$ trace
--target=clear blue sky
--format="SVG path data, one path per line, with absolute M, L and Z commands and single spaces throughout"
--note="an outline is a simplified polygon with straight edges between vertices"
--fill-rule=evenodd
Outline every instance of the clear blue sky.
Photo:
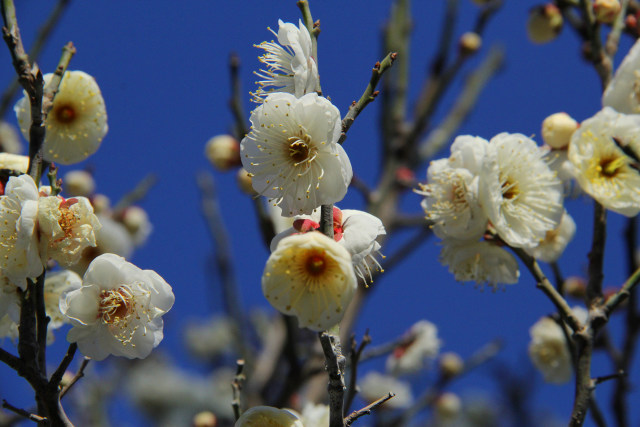
M 172 285 L 176 296 L 175 308 L 165 317 L 165 340 L 158 349 L 172 353 L 184 365 L 189 363 L 181 349 L 181 328 L 192 318 L 221 310 L 220 294 L 212 285 L 206 269 L 212 247 L 200 212 L 195 176 L 199 170 L 211 170 L 202 152 L 209 137 L 229 130 L 232 122 L 226 105 L 230 94 L 227 61 L 230 50 L 241 57 L 246 113 L 255 105 L 249 103 L 248 91 L 254 89 L 252 71 L 258 67 L 256 43 L 273 37 L 265 27 L 277 28 L 278 19 L 296 23 L 300 15 L 294 1 L 116 1 L 73 1 L 38 64 L 47 73 L 55 68 L 62 45 L 71 39 L 79 50 L 69 68 L 82 70 L 96 77 L 106 102 L 110 129 L 98 152 L 81 165 L 93 168 L 99 191 L 116 200 L 149 172 L 157 173 L 160 181 L 143 203 L 155 227 L 147 245 L 136 253 L 133 260 L 139 267 L 154 269 Z M 437 259 L 439 249 L 432 239 L 417 250 L 401 267 L 379 279 L 356 330 L 360 336 L 368 328 L 376 343 L 383 343 L 405 331 L 413 323 L 424 318 L 436 324 L 445 349 L 467 356 L 490 340 L 501 336 L 507 345 L 500 359 L 519 372 L 532 369 L 525 352 L 531 324 L 554 309 L 524 269 L 519 283 L 495 293 L 456 283 Z M 507 52 L 506 68 L 484 89 L 476 109 L 459 132 L 489 138 L 503 131 L 539 136 L 541 121 L 552 112 L 565 111 L 580 121 L 600 110 L 600 86 L 595 72 L 580 59 L 578 38 L 566 30 L 555 43 L 539 47 L 527 42 L 525 27 L 530 1 L 509 1 L 489 24 L 479 57 L 486 54 L 492 43 L 502 44 Z M 369 78 L 371 66 L 383 56 L 379 47 L 380 31 L 389 7 L 389 1 L 310 1 L 314 18 L 322 20 L 318 59 L 323 90 L 344 115 L 350 102 L 359 97 Z M 258 284 L 268 253 L 260 241 L 250 200 L 237 191 L 234 174 L 216 174 L 244 307 L 266 305 Z M 435 52 L 444 1 L 414 1 L 414 34 L 412 40 L 411 93 L 414 100 L 431 56 Z M 372 184 L 378 163 L 377 108 L 374 102 L 356 121 L 345 144 L 356 174 Z M 568 204 L 579 230 L 561 264 L 565 276 L 585 273 L 591 225 L 591 203 L 575 201 Z M 573 397 L 572 386 L 548 386 L 537 376 L 532 386 L 538 387 L 535 409 L 554 412 L 567 421 Z M 611 213 L 604 285 L 621 284 L 627 267 L 621 263 L 621 217 Z M 27 47 L 53 1 L 23 0 L 16 2 L 19 21 Z M 461 16 L 456 35 L 470 29 L 476 9 L 470 0 L 460 0 Z M 489 369 L 462 381 L 457 389 L 490 387 Z M 8 51 L 0 46 L 0 82 L 6 82 L 13 74 Z M 15 393 L 4 380 L 14 374 L 1 368 L 0 398 L 11 397 Z M 360 208 L 362 199 L 352 190 L 340 207 Z M 611 367 L 597 357 L 593 376 L 611 374 Z M 407 211 L 420 212 L 418 195 L 407 196 Z M 63 335 L 58 333 L 59 351 L 65 348 Z M 26 392 L 23 400 L 14 403 L 29 402 L 30 393 Z M 598 394 L 608 395 L 606 384 Z M 637 402 L 640 391 L 629 397 Z M 20 379 L 14 387 L 24 389 Z M 633 419 L 637 423 L 640 412 Z

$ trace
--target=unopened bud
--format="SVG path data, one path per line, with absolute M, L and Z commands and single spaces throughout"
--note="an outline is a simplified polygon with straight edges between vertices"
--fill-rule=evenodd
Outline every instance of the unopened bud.
M 69 371 L 65 371 L 65 372 L 62 377 L 60 383 L 60 387 L 65 387 L 69 385 L 73 379 L 74 379 L 75 375 L 73 372 Z
M 195 415 L 193 419 L 193 427 L 217 427 L 217 417 L 212 412 L 208 411 L 204 411 Z
M 109 211 L 111 206 L 110 199 L 106 195 L 100 194 L 95 194 L 90 197 L 90 201 L 94 209 L 94 213 L 98 214 L 99 213 L 105 213 Z
M 614 21 L 621 10 L 621 6 L 619 0 L 595 0 L 593 3 L 593 9 L 595 17 L 598 22 L 606 24 L 610 24 Z
M 581 299 L 585 297 L 587 284 L 585 278 L 574 276 L 572 276 L 565 279 L 564 284 L 564 290 L 566 294 L 574 298 Z
M 625 28 L 633 34 L 638 34 L 638 18 L 637 14 L 630 14 L 625 17 Z
M 19 138 L 18 134 L 16 130 L 13 126 L 8 123 L 4 121 L 0 121 L 0 151 L 8 153 L 17 154 L 22 153 L 22 145 Z
M 126 208 L 122 214 L 121 222 L 125 227 L 132 237 L 134 242 L 139 245 L 145 242 L 150 232 L 152 227 L 147 213 L 143 208 L 133 205 Z
M 563 149 L 568 147 L 572 135 L 579 125 L 573 118 L 566 113 L 560 112 L 549 116 L 542 122 L 542 138 L 547 145 L 554 149 Z
M 215 168 L 221 171 L 226 171 L 241 164 L 240 157 L 240 146 L 238 141 L 230 135 L 219 135 L 210 139 L 207 143 L 205 149 L 205 155 Z
M 459 44 L 460 53 L 463 55 L 471 55 L 478 51 L 482 45 L 482 41 L 481 36 L 474 32 L 466 32 L 460 37 Z
M 530 10 L 529 18 L 527 24 L 527 31 L 529 38 L 532 42 L 541 44 L 549 42 L 556 38 L 562 28 L 563 22 L 563 18 L 561 12 L 558 7 L 552 4 L 543 5 L 537 6 Z
M 88 197 L 94 193 L 96 185 L 93 177 L 89 172 L 81 170 L 74 170 L 76 171 L 71 171 L 65 174 L 63 180 L 64 188 L 66 195 Z
M 437 398 L 435 405 L 436 414 L 440 420 L 451 420 L 457 417 L 460 413 L 462 407 L 462 403 L 459 397 L 455 394 L 451 392 L 445 392 Z
M 252 176 L 243 168 L 239 168 L 238 172 L 236 177 L 239 188 L 246 194 L 253 196 L 256 195 L 256 191 L 252 188 Z
M 440 355 L 439 366 L 441 375 L 446 378 L 451 378 L 456 376 L 460 374 L 464 368 L 464 363 L 462 359 L 458 354 L 451 352 L 447 352 Z

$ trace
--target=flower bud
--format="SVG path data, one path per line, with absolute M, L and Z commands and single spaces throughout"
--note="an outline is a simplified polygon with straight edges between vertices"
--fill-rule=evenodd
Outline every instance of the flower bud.
M 111 203 L 109 198 L 103 194 L 95 194 L 89 199 L 94 209 L 94 213 L 98 214 L 99 213 L 104 213 L 109 211 L 111 207 Z
M 564 149 L 568 147 L 572 135 L 579 125 L 573 118 L 566 113 L 560 112 L 549 116 L 542 122 L 542 137 L 545 143 L 554 149 Z
M 471 55 L 477 52 L 481 48 L 482 42 L 482 38 L 477 33 L 473 32 L 466 32 L 460 37 L 459 42 L 459 48 L 461 55 L 466 56 Z
M 530 40 L 535 43 L 541 44 L 549 42 L 556 38 L 562 28 L 563 22 L 563 18 L 560 10 L 554 4 L 547 4 L 534 7 L 530 11 L 529 18 L 527 24 L 527 32 Z
M 564 290 L 566 294 L 574 298 L 581 299 L 586 295 L 586 281 L 583 277 L 572 276 L 565 279 L 564 284 Z
M 459 397 L 455 394 L 451 392 L 446 392 L 441 395 L 437 398 L 435 405 L 436 414 L 440 420 L 451 420 L 457 417 L 460 412 L 462 407 L 462 403 Z
M 152 228 L 147 212 L 139 206 L 132 205 L 125 209 L 122 215 L 121 221 L 122 223 L 130 234 L 135 245 L 138 246 L 142 245 L 146 240 L 151 232 Z
M 22 145 L 20 141 L 17 133 L 14 127 L 8 123 L 4 121 L 0 121 L 0 150 L 7 153 L 18 154 L 22 152 Z
M 461 357 L 456 353 L 452 352 L 448 352 L 442 354 L 439 361 L 439 366 L 442 377 L 447 378 L 451 378 L 456 376 L 460 374 L 464 368 L 464 363 Z
M 597 21 L 606 24 L 610 24 L 614 21 L 621 10 L 621 6 L 619 0 L 595 0 L 593 3 L 593 10 Z
M 237 173 L 236 179 L 239 187 L 241 191 L 248 195 L 252 196 L 256 195 L 256 193 L 252 186 L 252 177 L 244 168 L 240 168 Z
M 64 176 L 63 181 L 65 193 L 69 195 L 88 197 L 94 193 L 96 185 L 92 175 L 88 172 L 83 170 L 68 171 Z
M 219 135 L 210 139 L 205 146 L 205 155 L 215 168 L 221 171 L 226 171 L 241 164 L 240 159 L 240 146 L 238 141 L 230 135 Z
M 217 422 L 217 417 L 212 412 L 208 411 L 204 411 L 195 415 L 193 419 L 193 427 L 216 427 L 218 423 Z

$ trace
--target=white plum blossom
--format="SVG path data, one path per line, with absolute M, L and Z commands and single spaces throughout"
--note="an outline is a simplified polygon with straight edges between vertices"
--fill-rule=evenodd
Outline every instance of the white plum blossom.
M 6 169 L 26 174 L 28 170 L 29 161 L 29 157 L 17 154 L 6 153 L 0 153 L 0 169 Z
M 573 370 L 573 366 L 571 360 L 571 356 L 567 342 L 567 336 L 571 336 L 569 331 L 563 331 L 561 326 L 554 320 L 548 317 L 543 317 L 534 324 L 530 329 L 531 340 L 529 344 L 528 351 L 530 357 L 534 365 L 543 375 L 545 381 L 550 383 L 561 384 L 567 382 L 571 377 Z M 573 314 L 583 323 L 588 319 L 588 313 L 583 307 L 574 307 L 572 310 Z
M 53 106 L 46 119 L 45 124 L 46 130 L 43 153 L 44 159 L 48 161 L 63 164 L 70 164 L 77 163 L 87 158 L 97 150 L 108 130 L 107 117 L 104 101 L 98 85 L 93 77 L 81 71 L 67 71 L 64 75 L 53 103 Z M 27 140 L 29 139 L 29 129 L 31 124 L 30 103 L 26 95 L 16 103 L 14 108 L 21 131 Z M 51 81 L 53 74 L 44 74 L 45 85 Z
M 261 98 L 273 92 L 283 92 L 293 94 L 298 98 L 304 95 L 315 91 L 319 81 L 318 70 L 315 60 L 312 56 L 312 44 L 311 37 L 307 28 L 300 19 L 298 27 L 291 23 L 285 23 L 279 19 L 279 29 L 277 34 L 269 29 L 278 38 L 278 43 L 265 41 L 255 47 L 262 48 L 265 52 L 259 59 L 267 68 L 256 73 L 262 80 L 257 82 L 259 87 L 254 95 L 254 101 L 260 102 Z
M 330 409 L 328 405 L 322 404 L 315 404 L 308 402 L 304 406 L 302 410 L 302 420 L 304 427 L 325 427 L 329 426 L 330 422 Z
M 0 343 L 2 338 L 8 338 L 13 341 L 17 340 L 19 333 L 18 329 L 18 325 L 8 314 L 4 315 L 4 316 L 0 314 Z
M 280 409 L 268 406 L 257 406 L 249 409 L 243 413 L 233 426 L 236 427 L 304 427 L 302 421 L 299 416 L 288 410 L 284 409 Z
M 386 370 L 394 375 L 416 373 L 423 369 L 425 365 L 425 359 L 432 359 L 436 357 L 440 349 L 441 343 L 437 335 L 437 327 L 432 323 L 425 320 L 421 320 L 412 326 L 405 336 L 407 337 L 407 341 L 396 347 L 386 360 Z
M 550 169 L 544 160 L 543 153 L 533 140 L 521 134 L 501 133 L 491 139 L 482 167 L 479 188 L 480 199 L 485 212 L 501 238 L 512 247 L 535 247 L 545 236 L 546 232 L 557 227 L 564 211 L 562 203 L 563 195 L 561 182 Z
M 52 258 L 63 266 L 67 267 L 77 263 L 80 259 L 84 250 L 88 247 L 96 247 L 96 231 L 100 229 L 101 225 L 93 211 L 92 205 L 86 197 L 81 197 L 65 199 L 59 196 L 40 197 L 38 208 L 38 220 L 40 236 L 40 252 L 42 259 Z
M 379 250 L 381 246 L 376 240 L 379 236 L 387 234 L 380 219 L 366 212 L 357 210 L 342 210 L 333 206 L 333 218 L 334 240 L 344 247 L 351 255 L 353 265 L 357 275 L 366 283 L 368 278 L 372 282 L 371 266 L 382 272 L 382 268 L 375 257 L 380 254 Z M 270 245 L 271 252 L 275 250 L 278 244 L 283 238 L 297 233 L 318 230 L 320 226 L 320 210 L 318 209 L 311 215 L 296 216 L 292 226 L 275 236 Z
M 9 316 L 13 322 L 19 322 L 20 318 L 20 305 L 21 305 L 19 293 L 20 288 L 13 284 L 5 275 L 0 272 L 0 319 L 5 315 Z
M 339 323 L 357 288 L 357 282 L 350 255 L 346 249 L 328 237 L 318 232 L 310 232 L 291 236 L 282 239 L 267 261 L 262 278 L 262 289 L 265 296 L 272 306 L 282 313 L 297 316 L 300 326 L 316 331 L 326 330 Z
M 4 153 L 18 154 L 22 152 L 23 148 L 21 143 L 17 132 L 14 126 L 5 121 L 0 120 L 0 150 Z
M 576 226 L 571 216 L 565 211 L 558 227 L 553 230 L 547 231 L 545 238 L 539 245 L 533 248 L 526 248 L 525 251 L 537 259 L 546 262 L 554 262 L 558 260 L 573 237 L 576 230 Z
M 341 130 L 341 120 L 339 110 L 329 101 L 312 92 L 299 98 L 287 93 L 275 93 L 270 95 L 251 114 L 251 132 L 241 141 L 241 158 L 243 166 L 252 177 L 252 184 L 256 192 L 268 198 L 269 202 L 281 206 L 283 216 L 291 216 L 301 214 L 309 214 L 320 205 L 339 202 L 345 195 L 352 176 L 352 168 L 348 157 L 341 145 L 337 143 Z
M 486 283 L 495 289 L 500 284 L 512 284 L 517 283 L 519 276 L 519 270 L 517 261 L 509 252 L 494 243 L 487 241 L 468 241 L 452 239 L 443 239 L 442 244 L 443 248 L 440 254 L 440 261 L 443 265 L 448 266 L 450 271 L 458 281 L 472 281 L 479 285 Z
M 54 329 L 61 327 L 63 324 L 68 323 L 69 319 L 60 311 L 60 296 L 69 289 L 76 289 L 81 287 L 82 283 L 82 278 L 75 272 L 67 270 L 63 270 L 52 273 L 47 273 L 44 286 L 44 294 L 45 310 L 47 315 L 50 319 L 48 326 Z
M 637 215 L 640 210 L 640 175 L 636 158 L 640 152 L 640 115 L 627 115 L 618 113 L 611 108 L 606 107 L 593 117 L 585 120 L 573 135 L 568 150 L 568 156 L 574 168 L 574 175 L 583 190 L 606 208 L 629 217 Z
M 604 91 L 602 98 L 602 103 L 603 107 L 611 107 L 620 113 L 629 114 L 640 114 L 640 41 L 636 41 L 621 63 Z
M 109 354 L 131 358 L 146 358 L 163 338 L 163 325 L 162 316 L 173 306 L 174 296 L 170 286 L 154 271 L 141 269 L 114 254 L 104 254 L 94 259 L 89 266 L 83 278 L 82 286 L 69 288 L 60 298 L 60 311 L 71 320 L 73 326 L 66 337 L 69 342 L 77 342 L 78 347 L 83 354 L 96 360 L 104 360 Z
M 39 276 L 43 270 L 43 265 L 38 250 L 37 225 L 39 192 L 33 180 L 29 175 L 21 175 L 17 177 L 10 177 L 5 189 L 5 194 L 0 197 L 0 269 L 7 278 L 15 285 L 26 290 L 26 279 Z

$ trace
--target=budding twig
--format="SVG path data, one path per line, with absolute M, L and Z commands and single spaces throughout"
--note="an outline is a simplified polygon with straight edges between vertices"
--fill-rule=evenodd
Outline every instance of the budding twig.
M 353 412 L 347 417 L 346 417 L 344 422 L 346 427 L 351 426 L 352 423 L 359 418 L 365 415 L 369 415 L 373 409 L 375 409 L 380 406 L 387 401 L 396 396 L 391 391 L 387 395 L 377 400 L 363 408 L 359 410 Z

